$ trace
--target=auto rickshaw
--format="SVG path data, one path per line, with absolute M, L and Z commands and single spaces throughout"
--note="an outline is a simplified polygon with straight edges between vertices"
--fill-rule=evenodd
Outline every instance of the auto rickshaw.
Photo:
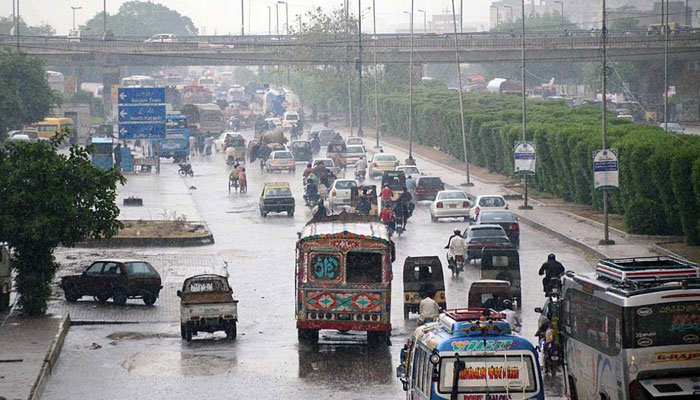
M 227 162 L 230 166 L 236 163 L 244 163 L 246 158 L 246 143 L 245 139 L 242 135 L 238 134 L 231 134 L 226 136 L 224 147 L 225 147 L 225 152 L 227 156 Z
M 312 151 L 312 147 L 310 142 L 306 140 L 296 140 L 291 142 L 290 149 L 294 157 L 295 161 L 300 162 L 311 162 L 313 157 Z
M 435 291 L 434 299 L 442 309 L 446 309 L 447 305 L 445 295 L 445 288 L 441 261 L 438 256 L 425 256 L 421 257 L 407 257 L 404 264 L 403 274 L 404 286 L 404 319 L 408 319 L 410 312 L 418 313 L 420 303 L 423 298 L 425 290 L 431 290 Z
M 519 254 L 517 250 L 512 248 L 484 248 L 482 252 L 481 265 L 481 279 L 492 279 L 506 281 L 510 283 L 511 291 L 513 299 L 517 302 L 517 307 L 521 308 L 521 279 L 519 259 Z
M 387 185 L 392 191 L 392 196 L 391 201 L 397 201 L 399 197 L 403 192 L 406 185 L 406 179 L 404 171 L 384 171 L 382 175 L 381 187 L 383 188 Z
M 513 296 L 512 295 L 510 283 L 508 281 L 498 280 L 479 280 L 473 282 L 470 287 L 468 297 L 468 307 L 473 307 L 490 308 L 499 311 L 502 309 L 502 301 L 506 299 L 511 300 Z
M 376 185 L 361 185 L 356 189 L 352 193 L 350 212 L 367 215 L 378 216 L 378 197 Z
M 334 139 L 329 143 L 327 148 L 326 157 L 332 159 L 336 165 L 340 168 L 345 168 L 346 164 L 346 146 L 345 142 L 341 140 Z

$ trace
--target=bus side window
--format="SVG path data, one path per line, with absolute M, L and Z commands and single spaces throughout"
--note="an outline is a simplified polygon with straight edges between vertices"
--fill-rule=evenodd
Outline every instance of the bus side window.
M 382 253 L 352 251 L 347 254 L 346 259 L 346 281 L 349 283 L 382 283 Z

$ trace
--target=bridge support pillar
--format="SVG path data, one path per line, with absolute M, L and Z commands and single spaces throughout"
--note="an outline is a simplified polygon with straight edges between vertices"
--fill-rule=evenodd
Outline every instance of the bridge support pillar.
M 120 82 L 120 74 L 119 67 L 113 67 L 109 66 L 103 68 L 103 76 L 102 80 L 103 84 L 103 108 L 105 119 L 109 119 L 113 117 L 113 102 L 116 102 L 116 87 Z

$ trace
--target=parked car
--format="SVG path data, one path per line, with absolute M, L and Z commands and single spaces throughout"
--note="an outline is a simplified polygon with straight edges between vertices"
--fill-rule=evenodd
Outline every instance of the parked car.
M 199 332 L 203 331 L 211 333 L 224 330 L 228 339 L 235 339 L 237 334 L 237 301 L 233 297 L 231 288 L 226 277 L 212 274 L 203 274 L 190 277 L 184 281 L 182 289 L 177 291 L 177 295 L 180 299 L 181 338 L 189 341 Z
M 259 200 L 260 215 L 265 218 L 269 212 L 278 212 L 276 213 L 286 212 L 288 217 L 293 217 L 295 209 L 295 201 L 288 182 L 265 182 Z
M 357 192 L 358 188 L 358 183 L 353 179 L 336 179 L 333 183 L 329 192 L 328 196 L 330 207 L 334 208 L 338 206 L 350 205 L 353 196 L 353 192 Z
M 170 42 L 168 43 L 176 42 L 178 41 L 176 35 L 172 34 L 156 34 L 145 40 L 145 42 Z
M 476 219 L 476 224 L 496 224 L 502 227 L 506 233 L 511 243 L 515 248 L 519 247 L 520 235 L 518 219 L 514 213 L 508 210 L 491 210 L 487 209 L 479 213 Z
M 441 218 L 463 218 L 465 222 L 469 217 L 469 211 L 470 205 L 466 193 L 460 190 L 444 190 L 437 193 L 435 200 L 431 203 L 430 208 L 431 221 L 436 222 Z
M 395 167 L 395 171 L 403 171 L 406 177 L 412 176 L 413 177 L 417 177 L 424 174 L 420 170 L 417 166 L 409 165 L 400 165 Z
M 371 158 L 368 163 L 368 173 L 370 177 L 374 177 L 383 174 L 384 171 L 393 171 L 395 167 L 399 165 L 399 160 L 395 155 L 386 153 L 378 153 Z
M 445 190 L 444 184 L 440 178 L 436 176 L 418 176 L 415 180 L 416 186 L 412 194 L 414 201 L 429 200 L 434 201 L 438 192 Z
M 669 122 L 668 124 L 664 123 L 660 123 L 659 126 L 660 128 L 669 131 L 667 132 L 678 133 L 683 133 L 686 131 L 685 130 L 681 125 L 677 123 L 673 123 Z
M 346 147 L 345 154 L 345 159 L 346 165 L 353 166 L 361 157 L 366 157 L 366 153 L 365 149 L 363 145 L 350 145 Z
M 507 210 L 508 206 L 504 198 L 500 195 L 479 195 L 481 196 L 476 196 L 472 202 L 469 216 L 471 220 L 475 220 L 477 216 L 482 210 L 491 209 L 502 209 Z
M 467 262 L 470 260 L 480 259 L 484 248 L 512 247 L 509 239 L 501 226 L 493 224 L 485 224 L 481 225 L 471 225 L 463 233 L 467 247 Z
M 160 274 L 146 261 L 141 260 L 107 259 L 93 262 L 82 274 L 65 276 L 61 280 L 60 286 L 63 290 L 67 301 L 76 301 L 84 296 L 92 296 L 100 303 L 104 303 L 111 297 L 116 305 L 125 305 L 128 298 L 141 298 L 146 305 L 153 305 L 156 301 L 162 288 Z
M 345 141 L 347 146 L 355 145 L 359 145 L 364 147 L 364 141 L 362 137 L 352 136 L 354 137 L 347 137 Z
M 9 141 L 18 142 L 32 143 L 32 142 L 31 138 L 27 135 L 23 133 L 15 133 L 8 139 Z
M 286 150 L 281 150 L 277 151 L 273 151 L 270 155 L 266 162 L 265 168 L 267 172 L 271 172 L 279 170 L 285 170 L 294 173 L 295 171 L 295 160 L 291 152 Z

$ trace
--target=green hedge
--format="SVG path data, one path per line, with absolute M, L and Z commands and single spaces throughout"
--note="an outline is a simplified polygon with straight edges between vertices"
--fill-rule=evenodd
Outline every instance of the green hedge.
M 631 233 L 668 235 L 684 235 L 689 244 L 700 245 L 700 137 L 680 136 L 667 133 L 654 126 L 636 124 L 610 117 L 607 130 L 608 147 L 617 149 L 620 163 L 620 190 L 611 193 L 611 210 L 623 215 L 626 226 Z M 593 106 L 570 107 L 561 101 L 528 100 L 526 139 L 536 141 L 538 173 L 531 181 L 536 190 L 552 193 L 565 200 L 602 208 L 602 196 L 593 189 L 592 158 L 593 151 L 601 148 L 601 109 Z M 467 134 L 469 162 L 510 177 L 513 173 L 513 143 L 522 139 L 520 97 L 486 94 L 466 94 L 464 118 Z M 438 148 L 460 159 L 464 159 L 457 92 L 444 90 L 427 90 L 420 88 L 414 93 L 414 142 Z M 380 98 L 380 120 L 387 125 L 387 135 L 408 139 L 409 97 L 403 93 L 385 95 Z

